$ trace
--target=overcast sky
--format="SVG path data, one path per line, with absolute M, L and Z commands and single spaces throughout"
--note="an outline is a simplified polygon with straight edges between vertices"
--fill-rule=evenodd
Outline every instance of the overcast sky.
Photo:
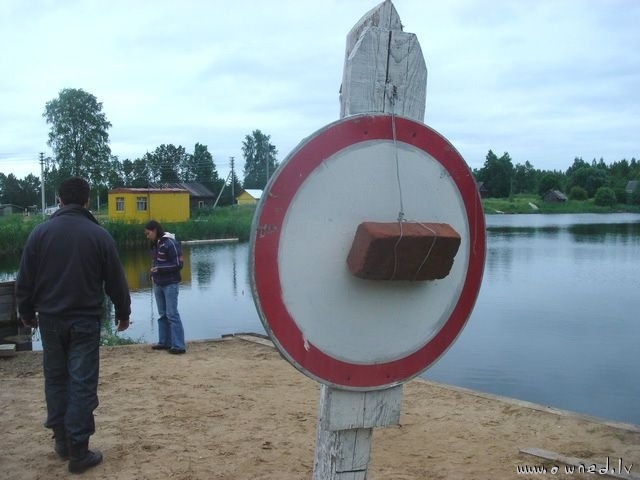
M 240 179 L 244 164 L 241 148 L 245 136 L 257 129 L 270 136 L 280 162 L 306 137 L 340 117 L 339 100 L 346 36 L 353 25 L 381 0 L 0 0 L 0 171 L 22 178 L 29 173 L 39 174 L 39 153 L 52 154 L 46 142 L 49 128 L 42 116 L 46 102 L 57 97 L 63 88 L 80 88 L 96 96 L 112 126 L 109 132 L 112 155 L 133 160 L 163 144 L 183 145 L 191 153 L 196 142 L 206 144 L 222 177 L 228 173 L 231 155 L 235 157 Z M 640 156 L 640 0 L 394 0 L 405 31 L 416 34 L 426 61 L 428 75 L 425 123 L 446 137 L 459 151 L 472 169 L 482 167 L 489 148 L 499 155 L 507 151 L 515 164 L 532 163 L 535 168 L 565 170 L 577 155 L 588 161 L 603 158 L 608 163 Z

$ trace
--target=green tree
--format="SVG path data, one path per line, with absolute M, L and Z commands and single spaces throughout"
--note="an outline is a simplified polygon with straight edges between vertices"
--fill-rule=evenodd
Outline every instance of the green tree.
M 587 199 L 588 197 L 586 190 L 584 188 L 577 186 L 573 186 L 575 187 L 572 187 L 569 193 L 569 199 L 574 200 L 583 201 Z
M 104 175 L 109 169 L 110 154 L 108 130 L 111 126 L 102 110 L 102 103 L 97 101 L 96 97 L 80 89 L 63 89 L 57 98 L 47 102 L 43 116 L 51 127 L 48 137 L 48 144 L 54 152 L 54 158 L 47 163 L 48 170 L 70 175 L 77 175 L 85 178 L 94 185 L 99 184 L 104 180 Z
M 542 197 L 550 190 L 558 190 L 562 191 L 563 180 L 564 176 L 561 172 L 551 171 L 542 172 L 538 187 L 538 194 Z
M 537 172 L 533 166 L 529 161 L 526 161 L 524 165 L 520 164 L 516 164 L 513 173 L 513 194 L 522 193 L 532 193 L 536 191 L 537 176 Z
M 191 182 L 195 181 L 201 183 L 213 191 L 213 187 L 219 178 L 213 158 L 206 145 L 196 143 L 194 149 L 194 153 L 186 158 L 187 161 L 182 172 L 182 177 L 183 181 Z
M 494 154 L 492 150 L 489 150 L 483 167 L 475 173 L 478 181 L 483 181 L 491 197 L 500 198 L 504 198 L 508 197 L 513 193 L 512 186 L 514 168 L 509 154 L 506 152 L 499 158 Z
M 594 196 L 597 190 L 601 187 L 607 185 L 608 177 L 607 171 L 597 167 L 591 166 L 584 166 L 574 170 L 572 170 L 567 179 L 569 189 L 575 186 L 579 186 L 586 190 L 590 198 Z
M 183 146 L 177 147 L 171 144 L 166 145 L 162 144 L 152 153 L 146 153 L 143 158 L 147 165 L 151 183 L 168 183 L 181 181 L 181 172 L 187 163 L 187 154 Z
M 270 136 L 264 134 L 259 130 L 254 130 L 251 135 L 246 136 L 242 146 L 242 150 L 245 161 L 243 187 L 246 189 L 264 189 L 270 177 L 277 167 L 276 157 L 277 153 L 276 147 L 270 143 Z
M 151 182 L 152 177 L 150 171 L 150 167 L 146 160 L 148 153 L 141 159 L 137 159 L 131 163 L 130 183 L 128 183 L 128 186 L 136 188 L 143 188 L 148 187 Z
M 13 173 L 6 176 L 0 172 L 0 203 L 10 204 L 25 208 L 30 206 L 39 205 L 40 201 L 40 179 L 32 174 L 27 175 L 24 179 L 18 179 Z
M 611 188 L 607 187 L 600 187 L 596 192 L 594 198 L 594 204 L 600 206 L 612 206 L 616 205 L 617 201 L 615 193 Z

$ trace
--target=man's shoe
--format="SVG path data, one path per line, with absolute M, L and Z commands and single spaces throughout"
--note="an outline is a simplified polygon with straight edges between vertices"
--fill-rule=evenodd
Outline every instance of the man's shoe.
M 184 349 L 171 348 L 167 351 L 171 354 L 182 354 L 186 353 L 186 350 Z
M 87 470 L 97 465 L 102 461 L 103 457 L 101 452 L 97 450 L 96 451 L 86 450 L 84 457 L 76 457 L 74 454 L 71 458 L 69 462 L 68 467 L 69 472 L 74 473 L 82 473 Z
M 170 348 L 170 347 L 163 345 L 159 344 L 155 344 L 150 347 L 154 350 L 169 350 Z

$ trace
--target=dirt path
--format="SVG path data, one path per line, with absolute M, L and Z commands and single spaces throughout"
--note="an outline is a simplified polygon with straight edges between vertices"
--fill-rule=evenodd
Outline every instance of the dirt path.
M 284 480 L 312 479 L 319 386 L 282 359 L 275 348 L 231 337 L 225 340 L 189 343 L 187 355 L 175 356 L 151 350 L 149 346 L 103 347 L 99 393 L 101 403 L 96 412 L 97 433 L 92 437 L 92 447 L 103 450 L 105 461 L 82 477 L 88 479 L 130 480 L 153 479 L 261 479 Z M 598 474 L 564 474 L 564 464 L 547 461 L 547 475 L 518 475 L 517 467 L 544 465 L 540 459 L 518 452 L 522 448 L 535 447 L 586 460 L 586 467 L 609 460 L 611 468 L 632 465 L 631 473 L 640 476 L 640 427 L 609 424 L 576 415 L 551 412 L 539 407 L 415 379 L 405 384 L 400 426 L 374 430 L 369 480 L 447 479 L 580 478 L 607 478 Z M 69 478 L 65 463 L 54 456 L 49 431 L 42 427 L 45 415 L 40 352 L 22 352 L 11 358 L 0 358 L 0 478 L 8 480 Z M 553 465 L 560 467 L 558 473 L 552 476 Z

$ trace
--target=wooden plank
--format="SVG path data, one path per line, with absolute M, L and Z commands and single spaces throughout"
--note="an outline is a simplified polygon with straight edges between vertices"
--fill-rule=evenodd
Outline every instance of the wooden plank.
M 562 463 L 570 466 L 575 469 L 572 473 L 586 473 L 597 474 L 619 479 L 628 480 L 640 480 L 640 476 L 630 472 L 634 464 L 625 464 L 623 458 L 614 458 L 606 457 L 606 464 L 599 463 L 586 459 L 582 459 L 575 457 L 565 456 L 558 453 L 533 447 L 521 448 L 520 452 L 547 460 Z
M 338 451 L 340 453 L 336 458 L 336 473 L 366 471 L 370 456 L 372 429 L 366 428 L 342 431 L 337 433 L 339 446 Z
M 16 345 L 14 344 L 0 344 L 0 357 L 10 357 L 16 355 Z
M 403 387 L 400 385 L 384 390 L 357 392 L 330 388 L 326 389 L 328 413 L 330 420 L 328 426 L 332 431 L 360 428 L 366 428 L 381 427 L 399 424 Z

